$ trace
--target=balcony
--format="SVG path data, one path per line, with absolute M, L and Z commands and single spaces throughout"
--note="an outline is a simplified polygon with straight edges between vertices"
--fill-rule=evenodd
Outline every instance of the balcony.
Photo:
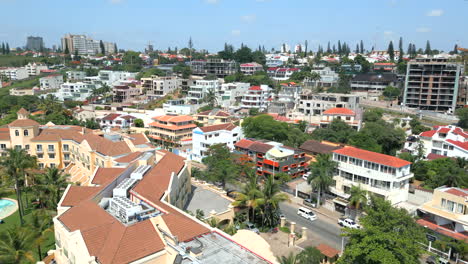
M 47 152 L 50 153 L 55 153 L 55 149 L 48 149 Z
M 43 149 L 36 149 L 36 153 L 44 153 Z

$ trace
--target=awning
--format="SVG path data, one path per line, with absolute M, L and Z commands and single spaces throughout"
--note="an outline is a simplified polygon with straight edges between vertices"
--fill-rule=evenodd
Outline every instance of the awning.
M 338 197 L 332 200 L 335 204 L 336 203 L 344 206 L 347 206 L 349 202 L 345 200 Z
M 344 193 L 339 191 L 334 187 L 329 187 L 329 191 L 334 194 L 342 198 L 347 199 L 350 197 L 350 194 Z

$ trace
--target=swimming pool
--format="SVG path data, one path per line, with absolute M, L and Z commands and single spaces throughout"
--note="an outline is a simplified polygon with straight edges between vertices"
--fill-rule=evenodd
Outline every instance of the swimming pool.
M 0 199 L 0 219 L 2 219 L 10 215 L 17 210 L 17 206 L 18 208 L 16 201 L 9 199 Z

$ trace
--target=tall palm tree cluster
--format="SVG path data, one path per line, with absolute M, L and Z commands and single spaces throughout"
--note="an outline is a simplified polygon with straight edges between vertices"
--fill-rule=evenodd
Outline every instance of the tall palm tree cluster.
M 7 156 L 0 158 L 0 168 L 3 173 L 0 183 L 0 197 L 8 194 L 8 189 L 14 187 L 18 204 L 18 210 L 20 221 L 11 227 L 0 231 L 0 263 L 32 263 L 40 259 L 44 256 L 42 246 L 47 238 L 49 233 L 53 231 L 53 224 L 52 219 L 55 214 L 57 205 L 64 191 L 68 184 L 66 175 L 56 168 L 49 168 L 39 174 L 27 173 L 29 169 L 36 168 L 36 158 L 30 155 L 23 149 L 15 149 L 6 150 Z M 36 254 L 32 254 L 35 250 Z
M 280 183 L 276 181 L 273 175 L 268 176 L 262 186 L 258 186 L 259 178 L 254 172 L 248 172 L 248 181 L 241 192 L 236 192 L 236 201 L 232 204 L 235 206 L 247 209 L 247 218 L 250 222 L 259 224 L 261 227 L 268 228 L 277 227 L 279 220 L 279 204 L 285 201 L 289 201 L 289 197 L 284 193 L 280 193 Z
M 337 162 L 333 161 L 330 154 L 320 154 L 316 156 L 316 161 L 310 165 L 311 173 L 307 180 L 310 185 L 311 185 L 312 189 L 317 191 L 317 206 L 321 206 L 321 199 L 322 193 L 328 189 L 332 185 L 334 173 L 337 166 Z

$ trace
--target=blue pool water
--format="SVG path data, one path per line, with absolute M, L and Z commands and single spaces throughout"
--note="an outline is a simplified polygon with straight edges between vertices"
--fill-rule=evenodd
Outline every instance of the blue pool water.
M 15 202 L 8 200 L 4 199 L 0 199 L 0 219 L 2 218 L 11 212 L 16 210 Z

